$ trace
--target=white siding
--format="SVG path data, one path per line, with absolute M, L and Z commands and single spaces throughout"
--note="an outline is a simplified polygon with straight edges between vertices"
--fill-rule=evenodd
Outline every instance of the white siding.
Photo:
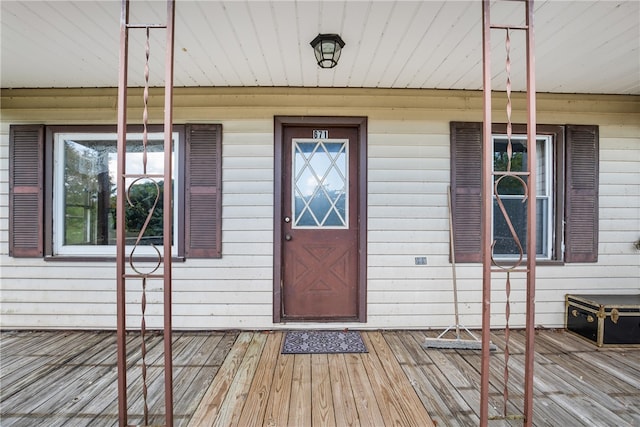
M 481 120 L 480 93 L 468 92 L 380 90 L 228 89 L 186 89 L 177 91 L 176 122 L 218 122 L 223 124 L 223 255 L 221 259 L 193 259 L 174 263 L 174 326 L 178 329 L 211 329 L 230 328 L 263 329 L 317 326 L 306 324 L 272 324 L 274 158 L 273 115 L 368 115 L 368 323 L 329 324 L 335 328 L 443 328 L 453 323 L 451 264 L 448 257 L 447 187 L 449 183 L 449 120 Z M 8 257 L 8 135 L 10 123 L 113 123 L 113 90 L 45 91 L 3 91 L 0 151 L 0 204 L 1 328 L 115 328 L 115 263 L 68 262 Z M 539 95 L 539 123 L 579 123 L 600 125 L 600 208 L 599 263 L 538 266 L 536 324 L 551 327 L 563 326 L 564 293 L 640 293 L 640 253 L 631 246 L 640 236 L 640 103 L 637 97 Z M 457 271 L 462 322 L 471 328 L 480 326 L 482 274 L 479 264 L 458 264 Z M 515 277 L 512 284 L 510 325 L 523 325 L 524 279 Z M 148 325 L 159 326 L 162 296 L 159 283 L 150 283 L 148 291 Z M 495 326 L 504 322 L 505 299 L 502 280 L 494 280 Z M 139 285 L 130 282 L 128 296 L 129 326 L 138 326 Z M 521 99 L 515 112 L 516 120 L 523 120 Z M 416 256 L 427 257 L 427 265 L 415 266 Z M 154 108 L 151 116 L 159 117 L 161 107 Z M 136 108 L 128 117 L 138 117 Z

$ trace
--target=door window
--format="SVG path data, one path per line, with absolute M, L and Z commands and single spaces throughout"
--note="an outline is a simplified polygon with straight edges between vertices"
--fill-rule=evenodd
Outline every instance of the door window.
M 328 139 L 324 140 L 304 139 L 293 139 L 293 167 L 294 173 L 292 177 L 293 228 L 348 228 L 348 202 L 349 198 L 347 182 L 348 172 L 348 140 Z

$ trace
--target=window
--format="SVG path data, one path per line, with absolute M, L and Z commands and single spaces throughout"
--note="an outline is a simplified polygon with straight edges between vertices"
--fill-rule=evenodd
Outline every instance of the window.
M 10 127 L 10 255 L 16 257 L 115 257 L 116 133 L 115 126 L 54 126 L 31 125 Z M 178 257 L 220 257 L 221 181 L 221 125 L 174 125 L 172 183 L 173 196 L 172 253 Z M 158 197 L 155 214 L 149 223 L 138 253 L 143 254 L 150 243 L 162 245 L 163 217 L 162 213 L 163 183 L 159 179 L 158 188 L 151 180 L 132 180 L 128 183 L 135 183 L 129 193 L 136 205 L 126 209 L 127 236 L 134 240 L 145 219 L 148 209 Z M 147 172 L 163 174 L 163 127 L 154 126 L 149 128 Z M 127 174 L 135 173 L 141 166 L 141 127 L 131 126 L 128 132 Z
M 537 166 L 536 181 L 536 255 L 538 259 L 550 259 L 552 252 L 553 223 L 554 219 L 552 190 L 553 172 L 551 167 L 553 160 L 552 151 L 553 139 L 549 134 L 537 138 L 536 147 L 536 162 Z M 527 203 L 525 199 L 525 188 L 523 184 L 527 184 L 527 179 L 523 177 L 523 182 L 514 177 L 495 175 L 494 180 L 497 184 L 501 202 L 524 250 L 526 246 Z M 519 258 L 520 250 L 512 236 L 505 218 L 498 204 L 497 196 L 494 194 L 492 240 L 495 241 L 494 254 L 497 258 Z M 513 135 L 511 140 L 512 154 L 510 168 L 512 172 L 527 172 L 528 155 L 526 135 Z M 493 170 L 498 173 L 507 171 L 508 157 L 507 150 L 508 140 L 506 135 L 493 135 L 494 155 Z
M 598 228 L 598 131 L 597 126 L 553 125 L 537 125 L 537 215 L 536 258 L 552 262 L 597 262 Z M 454 241 L 457 262 L 481 262 L 481 195 L 482 123 L 451 122 L 451 176 Z M 514 179 L 503 179 L 499 185 L 501 198 L 524 248 L 526 251 L 526 206 L 520 186 Z M 495 241 L 494 257 L 506 259 L 514 258 L 519 251 L 515 246 L 494 198 L 493 209 L 492 233 Z M 526 166 L 526 126 L 514 126 L 512 170 L 523 170 Z M 493 124 L 494 170 L 504 170 L 506 154 L 506 125 Z
M 292 184 L 293 216 L 293 228 L 348 228 L 348 202 L 349 198 L 347 181 L 348 177 L 348 140 L 323 140 L 293 139 L 294 180 Z
M 83 254 L 114 255 L 116 242 L 116 200 L 118 187 L 117 170 L 117 133 L 54 133 L 53 219 L 53 255 L 78 255 Z M 127 189 L 132 205 L 126 204 L 125 217 L 126 242 L 129 247 L 134 244 L 147 218 L 149 211 L 153 209 L 153 214 L 140 241 L 139 254 L 147 252 L 144 247 L 154 243 L 162 251 L 163 239 L 163 204 L 164 184 L 162 179 L 152 180 L 148 178 L 140 179 L 128 178 Z M 162 175 L 164 171 L 164 133 L 149 133 L 146 154 L 147 174 Z M 143 174 L 143 147 L 142 134 L 127 134 L 127 174 Z M 178 204 L 173 202 L 173 254 L 177 256 L 177 241 L 180 230 L 177 225 L 180 214 L 176 208 Z M 178 153 L 174 149 L 172 175 L 173 201 L 178 200 L 177 190 L 181 184 L 175 181 L 175 163 L 179 163 Z M 173 148 L 179 144 L 178 133 L 173 133 Z

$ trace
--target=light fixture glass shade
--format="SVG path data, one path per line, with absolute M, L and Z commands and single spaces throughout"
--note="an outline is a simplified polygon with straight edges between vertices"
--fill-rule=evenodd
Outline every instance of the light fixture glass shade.
M 341 51 L 345 44 L 339 35 L 335 34 L 320 34 L 310 43 L 313 48 L 317 63 L 322 68 L 332 68 L 336 66 L 341 54 Z

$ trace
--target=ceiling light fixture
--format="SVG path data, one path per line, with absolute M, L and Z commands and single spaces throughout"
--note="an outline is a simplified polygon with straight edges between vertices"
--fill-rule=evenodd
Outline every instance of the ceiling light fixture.
M 319 34 L 310 43 L 313 48 L 317 63 L 322 68 L 332 68 L 336 66 L 341 54 L 341 51 L 345 44 L 345 43 L 338 34 Z

